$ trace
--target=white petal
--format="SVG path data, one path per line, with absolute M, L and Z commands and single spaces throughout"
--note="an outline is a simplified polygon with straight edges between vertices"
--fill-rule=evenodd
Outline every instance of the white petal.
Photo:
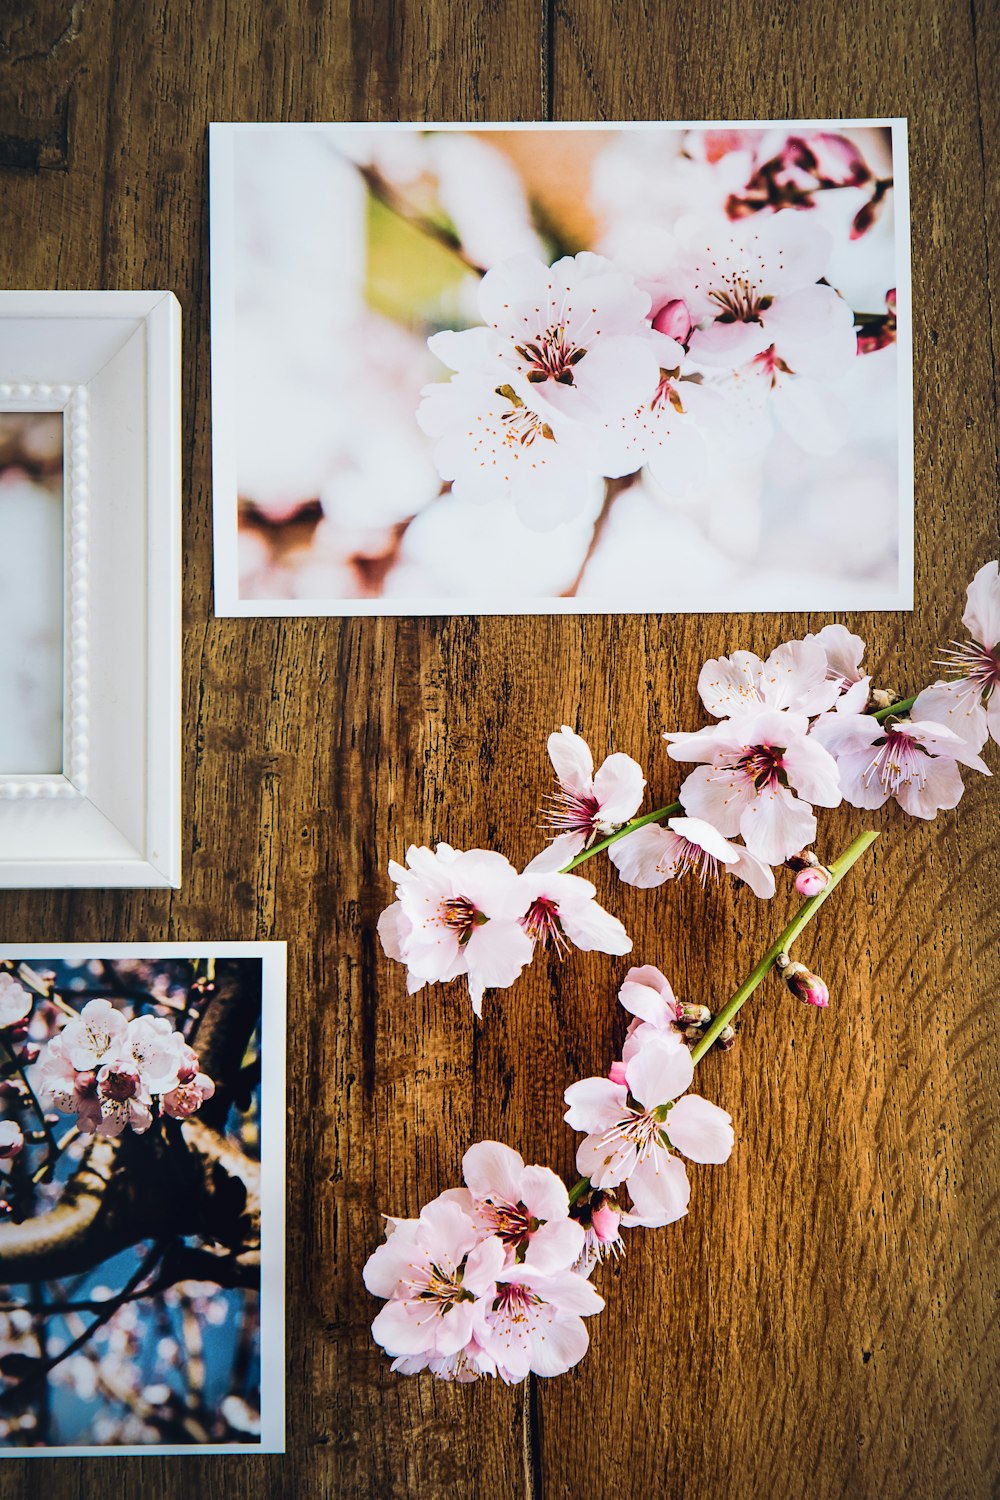
M 729 770 L 706 766 L 699 766 L 687 776 L 680 789 L 680 799 L 686 811 L 711 823 L 727 839 L 739 832 L 744 809 L 756 801 L 752 788 L 748 790 L 744 779 Z
M 926 778 L 924 782 L 911 781 L 901 786 L 896 794 L 896 799 L 904 810 L 914 816 L 928 820 L 933 819 L 939 811 L 954 808 L 962 797 L 964 788 L 956 761 L 933 757 L 928 759 L 924 768 Z
M 670 818 L 668 826 L 681 837 L 697 845 L 714 858 L 724 864 L 732 864 L 737 857 L 737 847 L 724 838 L 712 824 L 699 818 L 681 817 Z
M 694 1068 L 690 1052 L 686 1047 L 678 1047 L 668 1039 L 653 1033 L 626 1065 L 626 1076 L 629 1090 L 644 1108 L 651 1109 L 678 1098 L 691 1084 Z
M 503 922 L 492 920 L 474 930 L 464 949 L 471 990 L 473 983 L 484 988 L 506 988 L 515 982 L 525 964 L 532 959 L 533 943 L 516 922 Z
M 478 1297 L 486 1295 L 499 1277 L 506 1260 L 506 1250 L 500 1239 L 495 1236 L 490 1236 L 469 1252 L 463 1277 L 463 1286 Z
M 759 705 L 761 700 L 758 688 L 759 675 L 763 666 L 760 658 L 750 651 L 736 651 L 729 657 L 707 660 L 700 671 L 697 687 L 706 709 L 717 717 L 728 716 Z
M 962 623 L 977 642 L 991 649 L 1000 643 L 1000 566 L 997 561 L 990 561 L 978 570 L 967 591 L 967 605 L 962 617 Z
M 775 895 L 775 879 L 773 870 L 764 862 L 749 851 L 734 845 L 737 852 L 736 862 L 728 866 L 728 871 L 746 883 L 758 897 L 766 899 Z
M 589 1335 L 585 1324 L 578 1316 L 570 1315 L 553 1319 L 546 1331 L 544 1339 L 539 1338 L 532 1341 L 530 1369 L 539 1377 L 553 1377 L 567 1372 L 582 1360 L 589 1346 Z
M 803 736 L 795 739 L 785 749 L 781 762 L 793 789 L 808 802 L 825 807 L 836 807 L 842 799 L 835 759 L 822 744 L 810 737 Z
M 760 793 L 744 811 L 740 820 L 740 828 L 747 848 L 768 864 L 778 865 L 791 855 L 811 845 L 816 837 L 816 820 L 809 805 L 795 798 L 787 789 L 779 788 Z
M 948 728 L 975 752 L 981 751 L 988 735 L 987 715 L 980 702 L 979 695 L 971 691 L 965 681 L 954 682 L 939 682 L 923 690 L 915 700 L 911 713 L 914 719 L 935 721 Z
M 626 1179 L 635 1165 L 636 1148 L 629 1140 L 616 1137 L 610 1140 L 602 1133 L 587 1135 L 578 1145 L 576 1156 L 576 1166 L 581 1175 L 588 1177 L 597 1188 L 613 1188 Z
M 560 732 L 554 732 L 547 738 L 548 753 L 560 783 L 567 789 L 582 795 L 591 794 L 593 784 L 593 759 L 588 744 L 568 726 L 564 725 Z
M 560 907 L 559 916 L 565 935 L 582 951 L 597 951 L 617 955 L 628 953 L 632 948 L 632 941 L 620 920 L 605 910 L 594 900 L 590 900 L 584 906 L 569 908 Z
M 608 856 L 618 871 L 620 878 L 627 884 L 646 889 L 658 886 L 673 876 L 679 840 L 667 830 L 650 823 L 619 839 L 608 848 Z
M 587 837 L 582 833 L 565 833 L 554 838 L 546 848 L 533 858 L 525 868 L 523 873 L 528 874 L 560 872 L 584 847 Z
M 734 1136 L 731 1117 L 724 1110 L 699 1096 L 687 1094 L 674 1105 L 667 1117 L 666 1130 L 672 1144 L 690 1159 L 700 1163 L 721 1163 L 727 1160 L 733 1150 Z
M 819 641 L 804 640 L 784 643 L 771 653 L 762 668 L 760 681 L 762 698 L 773 708 L 792 708 L 811 715 L 830 709 L 841 693 L 838 681 L 828 679 L 828 665 L 826 653 Z
M 622 1218 L 625 1224 L 643 1224 L 649 1227 L 662 1227 L 686 1215 L 690 1196 L 690 1185 L 684 1165 L 679 1158 L 663 1150 L 657 1149 L 649 1152 L 629 1179 L 628 1186 L 633 1203 L 632 1212 Z
M 616 753 L 607 757 L 599 769 L 593 781 L 593 791 L 600 805 L 602 821 L 618 824 L 628 821 L 635 813 L 641 804 L 646 783 L 642 769 L 632 757 L 622 753 Z

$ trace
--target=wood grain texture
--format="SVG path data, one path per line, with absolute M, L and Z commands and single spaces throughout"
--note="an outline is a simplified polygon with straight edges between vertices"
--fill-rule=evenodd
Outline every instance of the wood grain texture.
M 537 1390 L 467 1389 L 392 1377 L 367 1332 L 375 1308 L 359 1277 L 386 1210 L 404 1214 L 456 1179 L 466 1144 L 490 1135 L 569 1173 L 574 1141 L 561 1121 L 564 1084 L 604 1065 L 622 1036 L 614 994 L 625 963 L 585 955 L 533 969 L 476 1024 L 457 988 L 412 996 L 377 948 L 373 924 L 389 893 L 384 863 L 410 840 L 494 845 L 523 860 L 546 776 L 544 735 L 562 721 L 648 765 L 653 794 L 666 801 L 680 780 L 661 751 L 660 729 L 700 722 L 694 677 L 705 655 L 773 643 L 823 621 L 755 616 L 438 620 L 217 620 L 212 617 L 206 126 L 211 119 L 652 118 L 908 115 L 910 120 L 916 348 L 917 610 L 910 616 L 854 616 L 882 679 L 907 690 L 956 625 L 964 583 L 997 549 L 997 431 L 991 283 L 997 261 L 996 11 L 929 0 L 613 4 L 613 0 L 479 0 L 464 6 L 400 0 L 207 0 L 194 8 L 155 0 L 11 0 L 0 14 L 0 201 L 6 287 L 172 287 L 184 303 L 185 687 L 185 880 L 182 892 L 0 894 L 3 941 L 286 938 L 289 944 L 288 1453 L 284 1458 L 0 1462 L 0 1497 L 263 1497 L 452 1495 L 743 1497 L 985 1497 L 996 1491 L 997 1242 L 996 799 L 989 782 L 974 779 L 958 812 L 930 826 L 846 809 L 825 818 L 823 847 L 834 853 L 867 821 L 886 827 L 872 859 L 850 876 L 804 944 L 836 994 L 822 1017 L 765 990 L 746 1015 L 738 1048 L 705 1064 L 698 1085 L 736 1116 L 739 1144 L 728 1167 L 697 1171 L 690 1218 L 668 1230 L 633 1234 L 626 1259 L 602 1276 L 610 1302 L 579 1370 Z M 736 890 L 641 893 L 616 886 L 605 867 L 595 878 L 635 938 L 637 960 L 659 962 L 687 998 L 717 1000 L 765 947 L 790 902 L 767 906 Z

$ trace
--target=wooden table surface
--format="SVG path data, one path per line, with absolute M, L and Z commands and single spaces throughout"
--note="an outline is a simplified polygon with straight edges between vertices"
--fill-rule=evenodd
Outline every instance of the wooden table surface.
M 966 582 L 997 550 L 997 424 L 990 278 L 998 264 L 997 13 L 981 0 L 613 3 L 609 0 L 472 0 L 464 6 L 403 0 L 201 0 L 7 0 L 0 13 L 0 230 L 5 287 L 173 288 L 184 309 L 184 884 L 181 892 L 0 894 L 3 940 L 283 939 L 289 943 L 287 1456 L 0 1463 L 1 1497 L 94 1497 L 522 1496 L 574 1497 L 978 1497 L 996 1493 L 997 1091 L 996 791 L 975 776 L 957 813 L 930 824 L 845 808 L 823 818 L 823 847 L 831 855 L 869 822 L 887 834 L 836 896 L 803 945 L 835 992 L 829 1011 L 817 1015 L 769 990 L 746 1014 L 738 1047 L 707 1062 L 698 1085 L 735 1115 L 738 1145 L 728 1167 L 698 1169 L 690 1217 L 666 1230 L 632 1234 L 625 1259 L 599 1276 L 609 1300 L 583 1365 L 555 1382 L 467 1388 L 393 1376 L 368 1334 L 375 1309 L 359 1275 L 386 1211 L 409 1214 L 457 1178 L 466 1145 L 492 1135 L 570 1174 L 574 1136 L 561 1122 L 564 1085 L 605 1065 L 622 1034 L 614 993 L 626 962 L 596 955 L 537 965 L 476 1024 L 457 986 L 406 996 L 402 970 L 383 959 L 373 929 L 390 892 L 384 865 L 411 840 L 500 847 L 518 861 L 529 855 L 548 730 L 564 721 L 648 766 L 653 796 L 668 801 L 679 781 L 657 738 L 663 726 L 697 725 L 696 670 L 707 654 L 769 646 L 824 622 L 804 616 L 241 621 L 212 618 L 207 128 L 209 120 L 756 118 L 907 115 L 911 142 L 916 386 L 917 607 L 913 614 L 851 617 L 883 679 L 905 693 L 928 681 L 928 661 L 956 630 Z M 716 1000 L 753 964 L 792 904 L 685 885 L 645 894 L 618 886 L 604 864 L 596 879 L 635 939 L 636 960 L 660 963 L 686 997 Z

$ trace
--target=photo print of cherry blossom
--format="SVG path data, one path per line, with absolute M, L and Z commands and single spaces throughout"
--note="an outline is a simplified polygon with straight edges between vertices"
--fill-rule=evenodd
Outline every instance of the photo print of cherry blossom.
M 284 944 L 248 943 L 193 948 L 183 944 L 21 947 L 0 952 L 0 1457 L 207 1452 L 284 1452 Z
M 0 412 L 0 637 L 4 644 L 0 656 L 0 698 L 6 710 L 0 721 L 0 774 L 50 774 L 63 770 L 63 418 L 60 412 Z
M 217 613 L 224 614 L 385 614 L 910 608 L 912 604 L 912 388 L 909 311 L 909 225 L 905 121 L 820 121 L 742 124 L 458 126 L 220 125 L 211 126 L 212 331 Z

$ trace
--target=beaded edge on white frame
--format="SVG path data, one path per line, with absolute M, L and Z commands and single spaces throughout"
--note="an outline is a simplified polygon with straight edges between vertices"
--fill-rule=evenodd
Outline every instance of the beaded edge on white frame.
M 63 447 L 64 563 L 63 772 L 42 776 L 0 774 L 0 800 L 80 797 L 87 793 L 89 760 L 90 687 L 89 680 L 89 575 L 90 433 L 89 390 L 84 384 L 0 383 L 0 411 L 4 402 L 14 402 L 13 410 L 62 410 L 64 418 Z

